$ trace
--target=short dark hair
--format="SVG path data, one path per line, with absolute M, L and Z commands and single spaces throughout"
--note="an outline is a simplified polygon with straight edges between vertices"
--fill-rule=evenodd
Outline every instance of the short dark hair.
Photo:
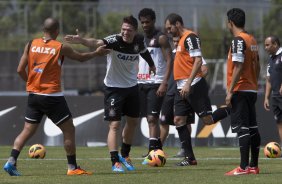
M 268 37 L 271 39 L 271 43 L 273 44 L 276 43 L 280 48 L 280 41 L 278 37 L 273 35 Z
M 154 11 L 155 10 L 153 10 L 149 8 L 145 8 L 141 10 L 140 11 L 138 15 L 139 21 L 141 17 L 149 17 L 152 19 L 150 20 L 155 20 L 156 19 L 156 15 Z
M 45 19 L 45 20 L 43 24 L 43 31 L 48 33 L 52 33 L 51 34 L 56 32 L 59 28 L 60 27 L 59 25 L 59 21 L 57 19 L 53 18 L 49 18 Z
M 170 24 L 175 25 L 177 21 L 181 23 L 182 26 L 183 24 L 183 20 L 181 16 L 177 14 L 173 13 L 170 14 L 166 17 L 165 22 L 168 20 L 170 23 Z
M 240 28 L 244 28 L 245 24 L 245 12 L 241 9 L 237 8 L 233 8 L 231 9 L 227 12 L 227 14 L 228 20 L 233 22 L 234 23 L 236 27 Z
M 132 15 L 128 16 L 127 16 L 123 18 L 123 23 L 127 23 L 133 26 L 136 31 L 138 28 L 138 22 L 136 18 Z

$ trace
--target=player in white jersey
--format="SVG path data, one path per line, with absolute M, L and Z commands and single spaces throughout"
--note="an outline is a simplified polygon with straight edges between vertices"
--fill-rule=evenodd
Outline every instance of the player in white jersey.
M 148 69 L 148 65 L 142 57 L 139 62 L 139 66 L 138 79 L 139 89 L 140 103 L 140 111 L 141 109 L 140 117 L 146 117 L 149 127 L 149 143 L 148 154 L 151 150 L 158 149 L 162 149 L 162 145 L 160 140 L 160 136 L 159 117 L 161 108 L 165 94 L 166 93 L 168 80 L 171 72 L 171 49 L 168 38 L 165 34 L 160 31 L 156 29 L 155 24 L 156 16 L 154 10 L 147 8 L 143 8 L 139 13 L 138 17 L 144 31 L 145 35 L 145 41 L 152 58 L 155 64 L 156 68 L 156 75 L 151 75 Z M 147 159 L 145 158 L 143 164 L 146 164 Z
M 107 56 L 107 70 L 104 82 L 105 86 L 104 109 L 105 110 L 104 119 L 109 122 L 108 145 L 112 163 L 112 170 L 115 172 L 124 172 L 121 162 L 128 170 L 135 170 L 129 157 L 129 154 L 135 129 L 138 123 L 139 113 L 139 94 L 137 82 L 139 55 L 148 62 L 149 71 L 155 73 L 155 66 L 149 52 L 146 47 L 144 40 L 144 36 L 137 34 L 138 24 L 137 19 L 132 16 L 124 17 L 121 28 L 121 33 L 109 36 L 103 39 L 88 39 L 82 38 L 78 35 L 66 35 L 65 40 L 71 43 L 80 43 L 89 47 L 95 47 L 106 44 L 106 47 L 112 50 Z M 121 155 L 118 154 L 118 134 L 121 124 L 121 117 L 125 115 L 126 119 L 126 123 L 122 133 L 123 139 L 121 150 Z

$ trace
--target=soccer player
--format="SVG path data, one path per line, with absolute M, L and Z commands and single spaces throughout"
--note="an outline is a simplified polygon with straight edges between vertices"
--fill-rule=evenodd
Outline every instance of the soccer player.
M 240 155 L 240 166 L 224 174 L 227 176 L 243 175 L 252 173 L 255 174 L 259 174 L 258 162 L 260 145 L 260 136 L 256 119 L 256 114 L 255 105 L 257 97 L 258 83 L 260 68 L 259 62 L 258 47 L 256 40 L 252 35 L 246 32 L 244 28 L 245 24 L 245 13 L 242 9 L 236 8 L 232 8 L 227 13 L 227 26 L 234 37 L 231 44 L 228 56 L 227 67 L 227 88 L 226 105 L 231 107 L 231 128 L 233 133 L 237 133 L 239 139 Z M 249 154 L 251 148 L 251 159 L 249 162 Z
M 270 104 L 269 100 L 270 96 L 272 96 L 272 105 L 274 116 L 274 118 L 276 121 L 279 133 L 280 139 L 280 143 L 282 143 L 282 59 L 281 61 L 282 55 L 282 49 L 280 46 L 280 42 L 278 37 L 274 36 L 270 36 L 265 39 L 265 49 L 268 53 L 270 56 L 268 63 L 266 81 L 266 85 L 264 103 L 264 108 L 268 111 L 270 111 Z M 272 91 L 272 95 L 269 94 L 271 94 Z
M 193 152 L 191 140 L 191 136 L 186 124 L 187 114 L 194 111 L 203 121 L 207 125 L 213 124 L 229 115 L 228 108 L 219 108 L 213 114 L 210 101 L 208 94 L 208 86 L 200 69 L 202 64 L 202 57 L 200 39 L 197 34 L 184 27 L 182 17 L 177 14 L 173 13 L 168 15 L 165 21 L 165 27 L 168 33 L 175 37 L 180 37 L 179 43 L 176 50 L 173 73 L 177 84 L 177 92 L 174 99 L 175 111 L 174 123 L 179 134 L 179 138 L 184 148 L 185 154 L 185 159 L 176 165 L 181 166 L 197 165 L 197 161 Z
M 165 94 L 166 93 L 168 80 L 171 72 L 171 48 L 168 37 L 163 33 L 155 27 L 156 16 L 154 11 L 149 8 L 143 8 L 139 13 L 138 17 L 142 27 L 145 34 L 145 42 L 153 60 L 155 64 L 156 68 L 156 75 L 149 74 L 149 68 L 147 63 L 144 59 L 140 58 L 139 62 L 138 81 L 139 88 L 140 108 L 140 117 L 146 117 L 149 127 L 149 141 L 148 154 L 151 150 L 158 149 L 162 149 L 162 144 L 160 140 L 160 136 L 159 117 L 161 108 Z M 147 163 L 145 157 L 143 164 Z
M 17 159 L 26 142 L 33 136 L 37 129 L 44 114 L 48 116 L 62 131 L 64 136 L 64 146 L 67 156 L 68 168 L 67 175 L 90 175 L 93 173 L 84 170 L 77 166 L 76 157 L 75 134 L 75 128 L 73 124 L 72 116 L 61 90 L 61 69 L 64 56 L 82 62 L 90 59 L 96 56 L 105 54 L 109 51 L 99 47 L 97 51 L 85 53 L 81 53 L 74 51 L 71 47 L 55 40 L 59 33 L 59 23 L 56 19 L 48 18 L 44 21 L 43 28 L 44 36 L 31 41 L 26 45 L 18 66 L 17 71 L 20 76 L 26 83 L 26 89 L 29 94 L 28 99 L 27 107 L 25 115 L 25 123 L 22 132 L 16 137 L 10 157 L 4 166 L 4 170 L 12 176 L 21 176 L 16 167 L 17 163 Z M 28 73 L 26 70 L 27 67 Z
M 171 72 L 170 77 L 168 81 L 168 87 L 167 92 L 164 98 L 164 101 L 162 105 L 160 123 L 160 138 L 163 145 L 169 133 L 169 125 L 174 125 L 174 120 L 173 122 L 174 116 L 174 100 L 175 94 L 177 90 L 176 83 L 173 78 L 173 72 Z M 191 134 L 192 129 L 191 128 L 191 124 L 193 124 L 195 119 L 195 113 L 193 112 L 189 112 L 188 114 L 187 121 L 186 119 L 188 129 Z M 207 64 L 203 58 L 202 57 L 203 64 L 202 62 L 201 70 L 203 74 L 203 77 L 206 77 L 208 73 L 208 69 Z M 174 46 L 174 50 L 172 52 L 173 58 L 174 59 L 179 40 L 179 37 L 172 37 L 172 42 Z M 184 157 L 184 150 L 182 145 L 181 148 L 175 157 Z M 173 71 L 173 60 L 172 61 L 171 67 Z
M 137 82 L 139 55 L 144 59 L 145 59 L 149 66 L 149 73 L 153 72 L 154 74 L 156 68 L 144 41 L 144 36 L 137 33 L 138 27 L 138 20 L 132 16 L 123 17 L 123 21 L 121 27 L 121 33 L 112 35 L 102 39 L 87 38 L 82 38 L 78 35 L 68 35 L 64 38 L 71 43 L 81 43 L 86 46 L 91 47 L 96 47 L 105 44 L 107 49 L 108 48 L 112 50 L 107 56 L 107 70 L 104 82 L 105 86 L 104 87 L 105 94 L 104 101 L 104 111 L 105 109 L 104 119 L 109 122 L 108 145 L 112 163 L 112 171 L 117 172 L 124 172 L 121 162 L 128 170 L 133 170 L 135 169 L 129 157 L 129 153 L 130 151 L 135 129 L 139 121 L 139 94 Z M 122 133 L 123 139 L 121 149 L 121 155 L 118 154 L 118 134 L 121 124 L 121 117 L 126 115 L 126 123 Z

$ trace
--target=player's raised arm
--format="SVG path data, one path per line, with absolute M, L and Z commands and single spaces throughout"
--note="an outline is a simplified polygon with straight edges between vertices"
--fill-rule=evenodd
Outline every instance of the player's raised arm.
M 82 38 L 79 33 L 78 28 L 76 31 L 77 34 L 75 35 L 66 35 L 64 38 L 65 41 L 71 44 L 81 44 L 87 47 L 94 48 L 96 48 L 102 45 L 103 45 L 103 41 L 99 39 L 91 38 Z
M 98 47 L 95 51 L 91 52 L 89 52 L 81 53 L 74 50 L 68 45 L 63 45 L 61 52 L 61 55 L 63 55 L 71 59 L 76 60 L 82 62 L 86 61 L 94 57 L 101 56 L 103 56 L 109 53 L 110 51 L 109 49 L 105 49 L 105 45 Z

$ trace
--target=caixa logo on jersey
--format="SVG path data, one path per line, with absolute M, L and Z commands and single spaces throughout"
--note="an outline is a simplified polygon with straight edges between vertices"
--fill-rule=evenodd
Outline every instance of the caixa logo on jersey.
M 121 54 L 117 54 L 117 56 L 120 60 L 129 61 L 138 61 L 139 58 L 138 55 L 133 55 Z

